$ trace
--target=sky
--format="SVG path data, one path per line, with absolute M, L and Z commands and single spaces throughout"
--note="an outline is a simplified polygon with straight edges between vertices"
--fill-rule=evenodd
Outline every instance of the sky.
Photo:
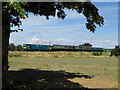
M 43 16 L 34 16 L 34 15 L 30 13 L 28 18 L 24 20 L 22 20 L 22 24 L 20 28 L 21 28 L 25 31 L 22 32 L 20 31 L 16 33 L 16 32 L 11 33 L 10 36 L 10 43 L 14 43 L 16 45 L 20 44 L 22 45 L 26 43 L 39 44 L 51 44 L 70 45 L 78 45 L 86 43 L 90 43 L 95 47 L 110 48 L 114 48 L 116 44 L 117 46 L 118 44 L 118 3 L 116 2 L 93 2 L 93 3 L 99 10 L 99 14 L 104 17 L 104 25 L 100 27 L 98 25 L 94 33 L 90 32 L 87 28 L 86 30 L 85 23 L 87 22 L 86 19 L 83 14 L 79 14 L 75 11 L 73 11 L 65 10 L 65 11 L 67 14 L 66 18 L 63 20 L 59 19 L 56 17 L 50 17 L 50 19 L 48 20 Z M 13 27 L 10 29 L 14 29 L 17 27 Z

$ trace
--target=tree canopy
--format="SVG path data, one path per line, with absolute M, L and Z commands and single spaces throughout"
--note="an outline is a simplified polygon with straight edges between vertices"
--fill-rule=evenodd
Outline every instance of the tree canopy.
M 15 46 L 14 43 L 10 43 L 9 47 L 7 48 L 11 51 L 22 51 L 23 50 L 22 45 L 19 45 Z
M 111 51 L 111 55 L 110 56 L 116 55 L 114 56 L 120 56 L 120 49 L 119 45 L 117 45 L 114 47 L 116 48 Z
M 2 4 L 3 10 L 3 14 L 8 14 L 9 16 L 9 21 L 11 24 L 11 26 L 18 26 L 18 27 L 23 24 L 21 23 L 20 19 L 22 18 L 23 19 L 28 18 L 28 14 L 29 12 L 34 14 L 35 15 L 45 16 L 47 20 L 48 18 L 49 20 L 49 16 L 53 16 L 53 17 L 57 16 L 59 20 L 60 19 L 64 19 L 67 15 L 65 12 L 65 9 L 74 10 L 78 13 L 80 14 L 81 13 L 86 17 L 87 21 L 86 25 L 85 23 L 87 29 L 93 32 L 95 31 L 96 27 L 96 25 L 99 25 L 100 26 L 104 24 L 104 19 L 103 17 L 99 15 L 98 9 L 90 2 L 25 2 L 27 3 L 23 2 L 3 2 L 3 6 Z M 11 32 L 12 32 L 16 31 L 16 33 L 19 29 L 17 30 L 11 30 Z
M 10 43 L 9 48 L 8 46 L 9 50 L 14 51 L 15 51 L 15 47 L 14 43 Z
M 85 43 L 81 45 L 78 46 L 93 46 L 89 43 Z
M 22 45 L 17 45 L 16 47 L 16 51 L 22 51 L 23 50 Z

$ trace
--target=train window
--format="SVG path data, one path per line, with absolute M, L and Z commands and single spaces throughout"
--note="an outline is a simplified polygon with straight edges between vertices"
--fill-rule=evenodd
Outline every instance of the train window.
M 64 48 L 64 46 L 54 46 L 54 48 Z

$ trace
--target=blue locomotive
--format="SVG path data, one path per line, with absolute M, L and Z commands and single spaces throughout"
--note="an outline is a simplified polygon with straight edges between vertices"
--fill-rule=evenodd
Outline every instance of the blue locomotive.
M 23 49 L 26 51 L 47 51 L 51 50 L 50 47 L 50 45 L 44 45 L 32 44 L 23 44 Z
M 80 46 L 66 45 L 49 45 L 35 44 L 23 44 L 23 49 L 26 51 L 94 51 L 103 52 L 103 48 L 94 47 L 88 46 Z

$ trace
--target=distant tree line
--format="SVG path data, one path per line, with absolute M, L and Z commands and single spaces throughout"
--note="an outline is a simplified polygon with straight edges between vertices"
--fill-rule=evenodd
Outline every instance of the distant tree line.
M 85 43 L 81 45 L 78 46 L 93 46 L 89 43 Z
M 10 43 L 8 49 L 11 51 L 23 51 L 22 45 L 19 45 L 15 46 L 14 43 Z
M 111 55 L 109 56 L 120 56 L 120 49 L 119 45 L 117 45 L 114 47 L 116 48 L 111 51 Z

